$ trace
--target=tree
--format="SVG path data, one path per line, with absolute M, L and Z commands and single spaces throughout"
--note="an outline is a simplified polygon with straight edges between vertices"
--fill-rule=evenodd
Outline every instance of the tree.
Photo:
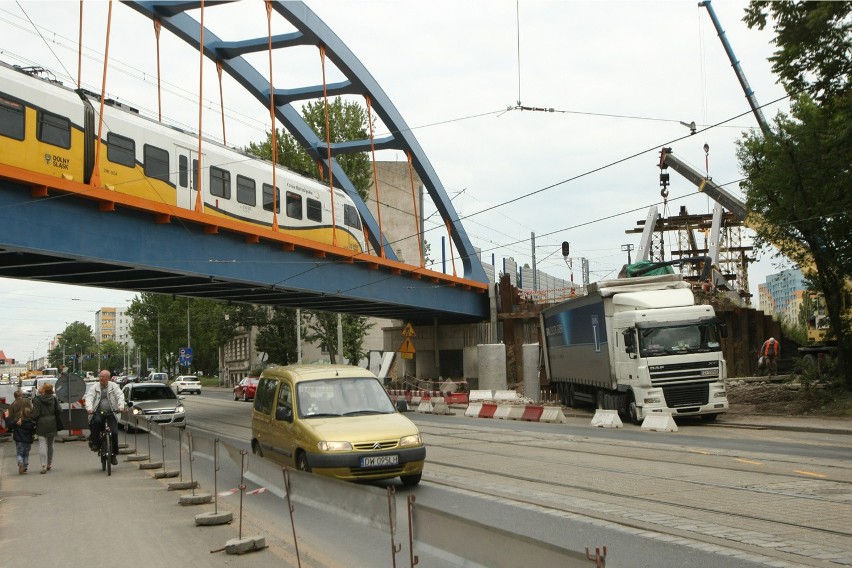
M 298 359 L 297 353 L 296 326 L 296 309 L 275 306 L 271 308 L 271 315 L 266 322 L 259 325 L 259 331 L 256 342 L 256 350 L 267 353 L 267 361 L 274 364 L 285 365 L 296 363 Z
M 770 3 L 751 1 L 744 19 L 749 26 L 762 29 L 771 19 L 774 23 L 776 51 L 770 59 L 785 88 L 791 96 L 791 115 L 778 114 L 770 137 L 748 132 L 738 144 L 737 155 L 746 179 L 742 186 L 747 193 L 747 205 L 756 222 L 757 247 L 771 243 L 808 273 L 817 270 L 810 277 L 825 296 L 827 311 L 838 342 L 839 369 L 844 373 L 846 387 L 852 390 L 852 366 L 845 364 L 852 343 L 849 321 L 844 310 L 845 285 L 852 275 L 852 192 L 848 191 L 852 150 L 852 80 L 850 17 L 852 2 L 786 2 Z
M 328 352 L 332 363 L 336 362 L 338 347 L 337 314 L 329 312 L 307 312 L 304 321 L 304 334 L 307 341 L 317 341 L 321 346 L 322 350 Z M 343 341 L 343 356 L 349 360 L 350 364 L 357 364 L 366 353 L 362 349 L 363 341 L 367 333 L 375 324 L 369 323 L 366 317 L 348 314 L 344 314 L 341 318 Z
M 134 342 L 141 350 L 143 355 L 142 361 L 143 367 L 148 359 L 156 370 L 165 370 L 171 374 L 190 373 L 194 368 L 210 374 L 218 370 L 219 346 L 232 338 L 238 322 L 225 317 L 238 311 L 220 302 L 147 293 L 143 293 L 133 299 L 127 311 L 133 319 L 130 332 Z M 188 346 L 188 339 L 192 350 L 192 366 L 179 367 L 180 349 Z M 140 374 L 147 374 L 147 367 L 139 370 Z
M 55 347 L 49 354 L 51 366 L 58 367 L 63 364 L 67 365 L 71 370 L 84 371 L 83 363 L 86 359 L 87 354 L 91 354 L 97 350 L 96 343 L 91 327 L 79 321 L 76 321 L 67 325 Z

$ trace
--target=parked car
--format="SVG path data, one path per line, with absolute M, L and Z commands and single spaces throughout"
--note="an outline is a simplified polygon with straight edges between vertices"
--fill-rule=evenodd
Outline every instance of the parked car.
M 417 426 L 397 410 L 380 381 L 369 371 L 360 367 L 340 365 L 294 365 L 268 368 L 261 374 L 252 414 L 252 451 L 257 455 L 297 469 L 344 480 L 375 480 L 399 477 L 405 487 L 420 483 L 427 451 Z
M 185 409 L 179 398 L 168 385 L 159 383 L 143 382 L 127 384 L 122 390 L 127 404 L 126 412 L 120 413 L 118 419 L 119 423 L 131 431 L 136 423 L 140 429 L 147 430 L 148 422 L 154 425 L 171 424 L 185 424 Z
M 35 377 L 30 379 L 25 379 L 21 381 L 20 388 L 24 396 L 32 398 L 33 396 L 33 389 L 36 383 Z
M 194 393 L 200 395 L 202 391 L 202 387 L 201 383 L 197 377 L 193 375 L 177 376 L 171 384 L 171 388 L 179 395 L 185 392 Z
M 234 387 L 233 392 L 235 401 L 241 398 L 244 401 L 254 400 L 256 389 L 259 379 L 256 377 L 248 377 L 241 380 L 239 384 Z
M 133 375 L 128 376 L 120 376 L 115 382 L 122 388 L 126 385 L 130 383 L 134 383 L 139 382 L 138 377 Z

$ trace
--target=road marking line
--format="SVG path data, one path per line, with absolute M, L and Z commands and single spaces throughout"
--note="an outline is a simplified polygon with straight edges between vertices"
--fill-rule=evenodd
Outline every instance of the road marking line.
M 800 470 L 794 470 L 794 472 L 800 474 L 814 477 L 823 478 L 827 478 L 828 476 L 826 475 L 808 471 Z
M 691 449 L 687 451 L 691 453 L 695 453 L 703 455 L 711 455 L 710 452 L 697 450 L 691 450 Z
M 735 458 L 735 462 L 736 461 L 743 463 L 758 465 L 763 465 L 763 462 L 754 461 L 746 459 L 740 458 Z

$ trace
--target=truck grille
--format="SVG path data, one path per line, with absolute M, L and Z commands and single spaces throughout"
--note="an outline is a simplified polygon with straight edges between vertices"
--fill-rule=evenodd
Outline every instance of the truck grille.
M 699 383 L 670 386 L 664 386 L 663 391 L 667 406 L 671 408 L 676 408 L 688 406 L 698 406 L 708 404 L 709 396 L 709 385 L 706 383 Z
M 698 382 L 707 383 L 718 382 L 720 370 L 719 363 L 716 359 L 712 361 L 706 361 L 687 363 L 652 365 L 648 366 L 651 383 L 653 386 L 662 387 L 669 385 L 676 385 L 686 383 L 693 383 Z

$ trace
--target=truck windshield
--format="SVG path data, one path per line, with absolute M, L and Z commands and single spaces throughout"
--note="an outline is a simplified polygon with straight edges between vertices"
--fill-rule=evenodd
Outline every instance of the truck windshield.
M 640 355 L 644 357 L 662 356 L 666 355 L 717 351 L 721 350 L 718 331 L 716 323 L 695 323 L 686 325 L 647 328 L 639 329 Z

